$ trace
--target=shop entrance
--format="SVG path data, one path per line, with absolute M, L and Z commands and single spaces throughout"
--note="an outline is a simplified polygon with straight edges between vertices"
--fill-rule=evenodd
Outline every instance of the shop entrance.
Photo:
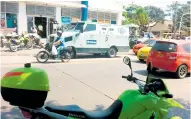
M 42 38 L 46 38 L 47 36 L 47 18 L 45 17 L 34 17 L 35 25 L 37 28 L 38 33 Z
M 47 38 L 50 34 L 54 33 L 53 28 L 53 22 L 51 21 L 54 21 L 54 18 L 44 17 L 28 16 L 27 17 L 27 29 L 28 33 L 33 33 L 33 30 L 32 30 L 35 26 L 38 30 L 38 35 L 39 35 L 43 38 Z

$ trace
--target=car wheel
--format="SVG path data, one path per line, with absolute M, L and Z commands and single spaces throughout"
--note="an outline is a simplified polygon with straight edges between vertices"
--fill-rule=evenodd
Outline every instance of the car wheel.
M 138 59 L 142 62 L 144 62 L 144 60 L 142 59 Z
M 150 62 L 147 67 L 148 74 L 149 73 L 153 73 L 158 69 L 153 67 L 152 67 Z
M 176 72 L 176 76 L 179 78 L 183 78 L 186 77 L 187 73 L 188 73 L 188 69 L 186 65 L 180 65 Z

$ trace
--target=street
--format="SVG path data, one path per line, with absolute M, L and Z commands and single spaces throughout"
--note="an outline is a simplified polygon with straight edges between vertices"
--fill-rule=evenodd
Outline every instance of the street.
M 32 62 L 32 67 L 37 67 L 46 70 L 49 76 L 50 82 L 50 91 L 46 101 L 46 105 L 65 105 L 76 104 L 85 109 L 90 110 L 102 110 L 106 108 L 111 105 L 114 100 L 124 91 L 130 89 L 137 89 L 138 87 L 134 84 L 127 81 L 121 78 L 122 75 L 129 75 L 130 71 L 129 67 L 123 63 L 123 56 L 127 55 L 131 58 L 134 76 L 140 79 L 145 80 L 147 75 L 146 64 L 139 62 L 135 55 L 131 52 L 124 54 L 120 55 L 116 58 L 91 58 L 91 56 L 86 56 L 81 58 L 75 59 L 71 59 L 69 63 L 63 63 L 59 61 L 49 61 L 49 63 L 41 64 L 37 62 L 33 54 L 29 55 L 12 55 L 11 53 L 7 53 L 11 55 L 3 55 L 6 53 L 1 53 L 1 76 L 13 68 L 22 67 L 25 65 L 23 63 Z M 190 119 L 190 78 L 189 76 L 183 79 L 176 79 L 173 73 L 163 71 L 159 71 L 153 76 L 162 78 L 168 86 L 170 91 L 174 96 L 176 100 L 185 106 L 185 110 L 181 109 L 173 109 L 169 115 L 175 114 L 182 117 L 184 119 Z M 2 119 L 21 119 L 23 118 L 19 112 L 18 108 L 11 106 L 6 102 L 1 99 L 1 113 Z

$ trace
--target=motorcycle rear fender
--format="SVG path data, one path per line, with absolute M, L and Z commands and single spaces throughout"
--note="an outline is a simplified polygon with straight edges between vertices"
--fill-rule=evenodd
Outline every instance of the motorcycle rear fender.
M 50 56 L 51 53 L 49 51 L 45 50 L 42 50 L 48 53 Z

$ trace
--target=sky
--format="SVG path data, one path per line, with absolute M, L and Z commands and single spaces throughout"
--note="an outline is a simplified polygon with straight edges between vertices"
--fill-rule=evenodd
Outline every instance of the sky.
M 169 5 L 176 1 L 180 2 L 181 3 L 185 3 L 189 0 L 117 0 L 123 2 L 124 5 L 132 4 L 132 2 L 135 4 L 139 5 L 145 7 L 143 6 L 151 5 L 159 7 L 164 10 L 168 9 L 167 8 L 167 5 Z

